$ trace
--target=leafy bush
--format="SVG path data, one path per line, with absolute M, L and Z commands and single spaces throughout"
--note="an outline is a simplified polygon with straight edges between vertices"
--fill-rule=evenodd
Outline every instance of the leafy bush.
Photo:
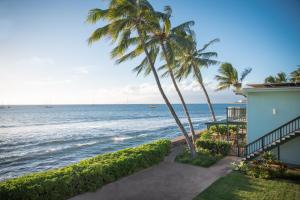
M 112 153 L 103 154 L 65 167 L 48 171 L 26 175 L 21 177 L 8 180 L 0 183 L 0 194 L 1 200 L 35 200 L 39 199 L 48 200 L 56 200 L 65 199 L 84 192 L 95 190 L 105 184 L 116 180 L 122 177 L 133 173 L 139 170 L 150 166 L 160 162 L 169 151 L 171 146 L 170 140 L 160 140 L 152 143 L 143 145 L 133 148 L 129 148 Z
M 200 135 L 200 140 L 207 140 L 212 139 L 212 132 L 210 131 L 204 130 L 206 131 L 203 131 Z
M 197 166 L 208 167 L 212 165 L 222 158 L 222 156 L 220 155 L 213 155 L 208 152 L 209 151 L 201 151 L 197 152 L 197 154 L 195 158 L 191 158 L 191 156 L 188 150 L 187 150 L 183 152 L 183 153 L 176 156 L 175 161 L 182 163 L 195 165 Z
M 219 126 L 214 125 L 210 127 L 209 130 L 210 133 L 220 133 L 218 134 L 225 136 L 223 135 L 227 135 L 227 125 L 217 125 Z M 229 125 L 228 127 L 230 135 L 231 134 L 233 133 L 236 132 L 236 126 L 234 125 Z
M 272 163 L 272 162 L 276 162 L 276 156 L 270 151 L 266 151 L 268 152 L 263 152 L 263 155 L 262 153 L 261 158 L 267 162 Z
M 226 141 L 222 141 L 206 140 L 201 140 L 201 139 L 196 141 L 196 145 L 198 149 L 204 149 L 209 151 L 210 153 L 215 154 L 220 154 L 224 156 L 228 155 L 229 152 L 231 147 L 231 143 Z
M 232 162 L 231 165 L 232 169 L 236 171 L 245 172 L 248 170 L 248 166 L 246 162 L 245 161 L 242 161 L 238 162 Z
M 272 153 L 268 151 L 269 152 L 265 152 L 262 154 L 260 159 L 249 162 L 242 161 L 239 163 L 232 163 L 232 167 L 234 170 L 242 172 L 250 176 L 258 178 L 270 179 L 271 178 L 287 178 L 292 177 L 289 179 L 297 178 L 297 174 L 293 173 L 287 173 L 287 166 L 285 165 L 280 161 L 276 160 L 276 158 Z
M 260 159 L 261 160 L 256 160 L 250 163 L 249 163 L 247 172 L 245 173 L 253 177 L 260 178 L 268 179 L 273 178 L 277 178 L 284 177 L 285 174 L 287 169 L 287 166 L 280 162 L 281 161 L 271 162 L 270 160 Z

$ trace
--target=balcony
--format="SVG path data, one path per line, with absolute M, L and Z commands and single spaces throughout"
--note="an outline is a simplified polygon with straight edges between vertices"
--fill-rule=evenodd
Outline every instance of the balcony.
M 246 116 L 246 108 L 236 107 L 228 107 L 226 108 L 227 118 L 227 122 L 245 122 L 247 121 Z

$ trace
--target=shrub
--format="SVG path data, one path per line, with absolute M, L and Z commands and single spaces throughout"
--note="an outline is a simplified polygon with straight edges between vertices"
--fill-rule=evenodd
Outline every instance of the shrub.
M 206 131 L 203 131 L 200 135 L 200 140 L 207 140 L 212 139 L 212 136 L 213 132 L 205 130 Z
M 253 177 L 260 178 L 270 179 L 271 178 L 279 178 L 284 177 L 285 174 L 287 170 L 287 166 L 282 163 L 283 162 L 277 161 L 273 161 L 262 158 L 262 159 L 252 161 L 252 162 L 248 164 L 248 169 L 245 173 Z
M 292 175 L 289 173 L 287 173 L 287 166 L 285 165 L 280 161 L 276 160 L 276 157 L 270 152 L 264 152 L 261 156 L 261 158 L 250 162 L 241 161 L 240 163 L 232 163 L 232 166 L 234 170 L 242 172 L 250 176 L 258 178 L 270 179 L 271 178 L 285 178 L 292 177 L 289 179 L 297 178 L 297 176 L 295 173 Z
M 201 148 L 210 151 L 210 153 L 215 154 L 220 154 L 224 156 L 228 155 L 229 152 L 231 147 L 231 143 L 226 141 L 222 141 L 206 140 L 201 140 L 201 139 L 196 141 L 196 145 L 198 149 Z
M 219 133 L 219 134 L 224 136 L 227 135 L 227 125 L 217 125 L 219 126 L 214 125 L 209 128 L 209 132 L 214 133 Z M 236 126 L 234 125 L 229 125 L 228 127 L 230 135 L 231 134 L 232 134 L 236 132 Z
M 35 200 L 39 199 L 48 200 L 55 200 L 66 199 L 81 193 L 95 190 L 105 184 L 116 180 L 122 177 L 133 173 L 141 169 L 146 168 L 152 165 L 159 163 L 170 150 L 171 144 L 169 140 L 160 140 L 152 143 L 143 145 L 133 148 L 129 148 L 112 153 L 109 153 L 96 156 L 62 168 L 31 174 L 1 182 L 0 183 L 0 194 L 1 200 L 18 200 L 22 199 L 27 200 Z
M 183 153 L 176 156 L 175 161 L 182 163 L 195 165 L 197 166 L 208 167 L 212 165 L 222 158 L 222 156 L 220 155 L 211 155 L 209 152 L 205 151 L 201 151 L 197 152 L 197 154 L 195 158 L 191 158 L 190 154 L 188 150 L 185 150 Z
M 233 162 L 232 161 L 231 166 L 234 171 L 238 171 L 243 172 L 245 173 L 248 169 L 248 166 L 246 162 L 245 161 L 242 161 L 238 162 Z
M 261 158 L 267 162 L 271 163 L 276 161 L 276 156 L 270 151 L 266 151 L 268 152 L 263 152 L 263 155 L 262 153 Z

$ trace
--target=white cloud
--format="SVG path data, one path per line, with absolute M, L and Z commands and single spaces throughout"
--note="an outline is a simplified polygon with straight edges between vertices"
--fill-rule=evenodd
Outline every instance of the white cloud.
M 89 74 L 89 70 L 87 68 L 81 67 L 82 68 L 77 68 L 75 69 L 75 73 L 78 74 L 84 75 Z
M 38 87 L 41 86 L 50 86 L 65 85 L 71 83 L 72 81 L 68 79 L 64 80 L 58 80 L 50 78 L 46 78 L 48 79 L 33 81 L 27 82 L 27 85 Z
M 144 83 L 139 85 L 129 85 L 122 87 L 106 89 L 102 88 L 86 91 L 85 95 L 80 96 L 89 96 L 89 99 L 93 99 L 93 103 L 164 103 L 156 84 Z M 206 100 L 202 90 L 199 85 L 196 81 L 183 81 L 178 85 L 187 103 L 206 103 Z M 214 83 L 209 83 L 207 88 L 210 98 L 213 103 L 234 102 L 242 97 L 237 96 L 230 90 L 218 92 L 214 90 L 216 88 L 210 88 Z M 164 90 L 167 96 L 172 103 L 181 103 L 176 92 L 173 85 L 169 83 L 170 84 L 164 84 Z
M 28 66 L 34 66 L 39 65 L 37 66 L 44 65 L 54 65 L 55 63 L 53 59 L 51 58 L 41 57 L 37 56 L 33 56 L 29 58 L 28 58 L 18 61 L 17 60 L 17 64 L 27 67 Z

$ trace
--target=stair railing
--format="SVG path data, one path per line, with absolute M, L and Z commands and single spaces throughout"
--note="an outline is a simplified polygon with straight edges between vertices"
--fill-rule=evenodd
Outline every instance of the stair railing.
M 243 151 L 244 157 L 245 157 L 250 155 L 258 151 L 264 151 L 264 149 L 271 146 L 274 142 L 276 143 L 277 141 L 281 142 L 283 137 L 287 136 L 288 135 L 293 132 L 294 132 L 298 129 L 300 129 L 300 116 L 299 116 L 294 119 L 290 121 L 271 131 L 263 136 L 252 142 L 246 145 L 244 152 Z

